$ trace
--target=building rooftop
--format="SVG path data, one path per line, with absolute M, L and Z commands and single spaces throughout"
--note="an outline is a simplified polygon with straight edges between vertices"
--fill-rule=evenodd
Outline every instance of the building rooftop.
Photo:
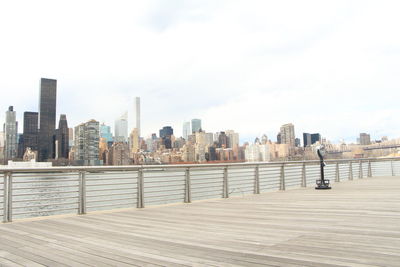
M 109 212 L 92 213 L 81 216 L 57 216 L 44 218 L 26 219 L 0 225 L 0 265 L 29 265 L 38 264 L 50 266 L 80 265 L 91 266 L 130 266 L 134 265 L 171 266 L 191 265 L 204 266 L 400 266 L 400 177 L 378 177 L 335 183 L 332 190 L 322 191 L 306 188 L 224 199 L 200 201 L 189 204 L 179 204 L 159 206 L 142 209 L 128 209 Z

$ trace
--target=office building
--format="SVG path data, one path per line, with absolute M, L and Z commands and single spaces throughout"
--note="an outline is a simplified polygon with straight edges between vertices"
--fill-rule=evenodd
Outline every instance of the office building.
M 229 140 L 229 139 L 225 132 L 221 131 L 218 136 L 218 148 L 228 148 Z
M 127 113 L 124 113 L 122 116 L 115 121 L 115 137 L 114 141 L 117 142 L 127 142 L 128 138 L 128 118 Z
M 360 143 L 359 141 L 360 145 L 370 145 L 371 143 L 370 138 L 370 134 L 362 133 L 360 133 L 360 139 L 359 137 Z
M 121 165 L 126 165 L 130 164 L 129 152 L 129 148 L 127 143 L 121 142 L 117 142 L 113 144 L 110 150 L 110 161 L 111 159 L 110 165 L 120 166 Z
M 131 133 L 133 129 L 135 129 L 136 128 L 139 134 L 139 138 L 141 136 L 141 132 L 140 105 L 140 97 L 135 97 L 133 100 L 133 105 L 130 109 L 129 107 L 128 122 L 129 120 L 128 132 Z
M 182 135 L 185 140 L 188 140 L 188 137 L 191 133 L 191 126 L 190 122 L 184 122 L 183 125 L 183 135 Z
M 99 130 L 99 122 L 93 120 L 81 124 L 75 127 L 75 159 L 79 165 L 100 165 L 101 163 L 99 160 L 99 141 L 100 137 Z
M 311 134 L 309 133 L 303 133 L 303 146 L 306 147 L 307 147 L 314 144 L 318 142 L 321 143 L 321 135 L 318 133 Z
M 104 123 L 100 125 L 100 136 L 101 138 L 105 138 L 107 144 L 108 143 L 112 143 L 113 141 L 113 137 L 111 131 L 111 127 L 106 125 Z
M 277 144 L 282 144 L 281 135 L 281 133 L 278 133 L 277 136 Z
M 321 140 L 321 135 L 318 133 L 313 133 L 315 134 L 311 134 L 311 144 L 314 144 L 318 142 L 321 143 L 322 139 Z
M 70 150 L 72 146 L 73 148 L 74 142 L 74 128 L 69 128 L 69 146 Z
M 24 138 L 23 134 L 18 133 L 17 136 L 17 158 L 22 159 L 24 154 Z
M 261 144 L 267 144 L 268 143 L 268 139 L 267 135 L 264 134 L 261 139 Z
M 309 133 L 303 133 L 303 146 L 306 147 L 310 146 L 312 144 L 311 141 L 311 134 Z
M 129 141 L 130 151 L 131 153 L 135 153 L 139 152 L 140 148 L 139 139 L 139 132 L 137 128 L 134 128 L 130 134 Z
M 201 124 L 201 120 L 199 119 L 192 119 L 191 122 L 192 133 L 199 132 L 202 128 Z
M 166 126 L 159 130 L 160 138 L 162 138 L 168 136 L 172 136 L 173 134 L 173 128 L 170 126 Z
M 301 142 L 300 138 L 295 138 L 295 147 L 300 147 L 301 146 Z
M 65 114 L 61 114 L 60 116 L 58 130 L 57 128 L 56 135 L 56 159 L 61 158 L 68 159 L 69 151 L 69 130 L 66 116 Z
M 171 139 L 173 135 L 173 128 L 170 126 L 166 126 L 159 130 L 160 137 L 162 140 L 162 145 L 164 145 L 166 149 L 171 149 L 172 147 L 172 139 Z
M 228 138 L 227 148 L 237 148 L 239 145 L 239 134 L 234 132 L 233 130 L 229 130 L 225 131 L 225 133 Z
M 212 146 L 214 143 L 214 134 L 212 133 L 206 133 L 206 142 L 208 146 Z
M 280 134 L 281 144 L 288 144 L 290 148 L 291 147 L 295 147 L 295 136 L 294 125 L 290 123 L 289 124 L 285 124 L 281 126 L 280 130 Z
M 23 124 L 24 124 L 23 134 L 24 142 L 23 149 L 23 153 L 25 153 L 26 149 L 29 147 L 33 151 L 38 151 L 38 112 L 24 112 L 24 120 Z
M 45 161 L 54 158 L 55 154 L 55 137 L 56 115 L 56 107 L 57 85 L 57 81 L 53 79 L 48 79 L 42 78 L 40 86 L 39 109 L 39 117 L 38 122 L 39 126 L 38 137 L 38 152 L 39 161 Z
M 13 106 L 10 106 L 8 110 L 6 112 L 6 121 L 4 125 L 4 159 L 6 162 L 13 159 L 17 157 L 18 149 L 18 124 L 16 120 L 16 113 L 13 108 Z

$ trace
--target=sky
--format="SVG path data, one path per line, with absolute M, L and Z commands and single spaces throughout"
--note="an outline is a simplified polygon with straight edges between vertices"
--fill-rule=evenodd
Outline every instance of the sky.
M 5 112 L 11 104 L 16 111 L 22 133 L 23 111 L 38 111 L 40 77 L 57 79 L 57 123 L 60 114 L 66 114 L 70 128 L 93 118 L 114 127 L 114 121 L 126 111 L 133 111 L 133 98 L 141 97 L 141 115 L 142 137 L 157 133 L 164 126 L 173 126 L 176 136 L 182 136 L 182 122 L 197 118 L 201 119 L 204 131 L 214 132 L 232 129 L 240 133 L 240 141 L 253 141 L 255 137 L 265 134 L 274 141 L 282 123 L 294 123 L 297 138 L 304 132 L 318 133 L 335 143 L 342 139 L 353 143 L 361 132 L 370 133 L 372 139 L 400 137 L 400 15 L 400 1 L 343 1 L 305 0 L 301 1 L 239 0 L 196 0 L 102 1 L 50 0 L 22 1 L 1 1 L 0 6 L 0 123 L 4 122 Z

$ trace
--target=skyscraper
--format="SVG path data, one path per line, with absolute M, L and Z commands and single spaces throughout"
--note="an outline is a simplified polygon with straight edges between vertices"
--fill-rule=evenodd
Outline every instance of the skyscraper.
M 182 135 L 185 140 L 187 140 L 189 135 L 191 134 L 190 126 L 191 126 L 190 122 L 184 122 L 183 125 L 183 135 Z
M 128 121 L 128 131 L 129 135 L 131 133 L 133 129 L 137 129 L 139 132 L 140 135 L 141 126 L 140 115 L 140 97 L 134 97 L 132 102 L 130 102 L 130 105 L 128 111 L 128 117 L 127 115 Z
M 281 143 L 284 144 L 288 144 L 290 148 L 291 147 L 295 147 L 295 136 L 294 125 L 290 123 L 289 124 L 285 124 L 281 126 L 280 130 L 281 138 Z
M 59 124 L 58 128 L 56 132 L 56 144 L 57 142 L 56 151 L 56 158 L 63 158 L 67 159 L 68 158 L 69 150 L 69 132 L 67 120 L 65 114 L 61 114 L 60 117 Z
M 136 128 L 138 132 L 138 135 L 140 138 L 141 134 L 141 130 L 140 113 L 140 97 L 136 97 L 135 100 L 135 110 L 136 120 L 136 124 L 135 128 Z
M 303 133 L 303 143 L 304 147 L 307 147 L 311 145 L 316 143 L 317 142 L 321 142 L 321 135 L 318 133 L 311 134 L 309 133 Z
M 16 113 L 13 109 L 13 106 L 10 106 L 8 110 L 7 112 L 6 110 L 6 121 L 4 125 L 5 144 L 4 147 L 4 157 L 5 161 L 10 160 L 17 157 L 18 149 L 18 135 L 17 137 L 18 129 L 18 124 L 16 121 Z
M 83 165 L 100 165 L 99 156 L 99 141 L 100 137 L 99 130 L 99 122 L 92 120 L 89 121 L 81 124 L 75 127 L 75 147 L 76 151 L 75 158 L 78 162 L 78 164 Z
M 113 139 L 111 131 L 111 127 L 106 125 L 104 123 L 100 125 L 100 136 L 101 138 L 105 138 L 107 143 L 113 142 Z
M 23 139 L 24 137 L 23 153 L 26 153 L 25 152 L 28 147 L 33 151 L 37 151 L 38 149 L 38 113 L 36 112 L 24 112 L 24 122 Z
M 139 135 L 138 130 L 139 129 L 135 128 L 131 131 L 129 138 L 129 146 L 131 153 L 135 153 L 139 151 L 140 150 L 139 139 Z
M 360 133 L 360 145 L 370 145 L 371 143 L 370 138 L 370 134 L 362 133 Z
M 127 112 L 115 121 L 115 142 L 127 142 L 128 138 L 128 119 Z
M 228 138 L 228 142 L 227 147 L 232 148 L 237 148 L 239 145 L 239 134 L 234 132 L 233 130 L 227 130 L 225 132 Z
M 162 143 L 165 147 L 167 149 L 171 149 L 172 147 L 172 142 L 171 138 L 173 134 L 173 128 L 170 126 L 165 126 L 159 131 L 160 135 L 161 140 L 162 138 Z
M 315 134 L 311 134 L 311 144 L 315 144 L 316 142 L 320 142 L 321 144 L 321 135 L 318 133 L 313 133 Z
M 193 119 L 191 120 L 192 128 L 192 133 L 198 132 L 202 129 L 201 124 L 201 120 L 199 119 Z
M 164 126 L 161 130 L 160 128 L 159 135 L 160 133 L 160 138 L 166 137 L 168 136 L 172 136 L 173 134 L 173 128 L 170 126 Z
M 311 134 L 309 133 L 303 133 L 303 146 L 306 147 L 310 146 L 312 143 L 311 138 Z
M 228 148 L 229 142 L 229 138 L 226 134 L 226 133 L 222 131 L 219 133 L 218 140 L 218 147 L 221 148 Z
M 50 158 L 54 158 L 55 154 L 54 143 L 55 145 L 55 136 L 56 114 L 56 105 L 57 85 L 57 81 L 53 79 L 49 79 L 41 78 L 40 92 L 39 109 L 39 130 L 38 139 L 39 161 L 44 161 Z

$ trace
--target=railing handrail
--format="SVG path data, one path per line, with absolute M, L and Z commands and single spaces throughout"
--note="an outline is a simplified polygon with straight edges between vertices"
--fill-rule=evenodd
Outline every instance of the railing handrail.
M 11 222 L 14 214 L 18 216 L 46 212 L 55 212 L 76 210 L 70 204 L 77 204 L 77 214 L 85 214 L 88 208 L 109 208 L 118 205 L 111 201 L 124 201 L 136 199 L 136 208 L 143 208 L 147 205 L 159 201 L 165 197 L 165 201 L 182 201 L 189 204 L 193 198 L 204 197 L 210 198 L 209 193 L 218 195 L 224 198 L 229 198 L 232 193 L 238 190 L 247 194 L 257 194 L 266 189 L 285 190 L 292 187 L 306 187 L 316 179 L 319 179 L 319 167 L 320 161 L 316 160 L 303 161 L 228 163 L 208 164 L 150 165 L 108 166 L 78 166 L 34 168 L 30 167 L 16 168 L 1 168 L 0 172 L 3 176 L 2 187 L 2 210 L 3 222 Z M 400 166 L 400 157 L 385 158 L 335 159 L 326 161 L 328 167 L 327 173 L 334 182 L 384 175 L 399 176 Z M 63 194 L 62 202 L 46 203 L 55 194 Z M 104 201 L 100 198 L 118 195 L 119 198 L 111 197 L 106 204 L 99 204 Z M 38 210 L 20 210 L 24 208 L 35 208 L 37 207 L 47 208 Z M 306 166 L 318 166 L 318 168 L 310 168 Z M 43 199 L 44 203 L 35 203 Z M 110 181 L 105 183 L 99 183 L 99 181 Z M 120 191 L 129 189 L 130 192 Z M 31 196 L 39 194 L 37 198 Z M 272 165 L 276 168 L 267 168 Z M 13 207 L 13 202 L 18 205 Z M 25 201 L 24 206 L 20 203 Z
M 305 165 L 319 164 L 319 160 L 306 160 L 304 161 L 288 161 L 266 162 L 253 162 L 231 163 L 225 163 L 189 164 L 147 165 L 133 165 L 111 166 L 65 166 L 43 167 L 10 167 L 0 168 L 0 173 L 13 172 L 18 173 L 35 172 L 33 173 L 46 172 L 78 172 L 82 171 L 93 172 L 116 171 L 138 171 L 139 169 L 146 170 L 146 169 L 151 170 L 157 169 L 161 170 L 166 169 L 175 169 L 198 168 L 210 168 L 233 167 L 240 167 L 245 166 L 250 167 L 263 166 L 286 165 L 307 164 Z M 370 158 L 348 159 L 333 159 L 325 160 L 326 163 L 335 163 L 369 161 L 377 161 L 400 160 L 400 157 L 388 157 L 386 158 Z

